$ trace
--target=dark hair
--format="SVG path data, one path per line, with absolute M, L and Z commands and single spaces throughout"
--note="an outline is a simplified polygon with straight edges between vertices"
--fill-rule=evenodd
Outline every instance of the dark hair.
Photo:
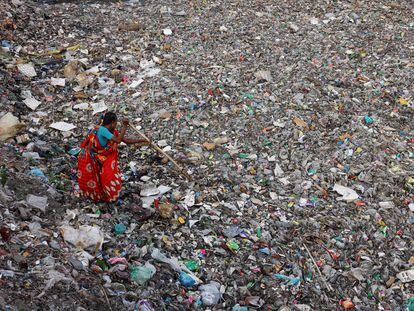
M 103 118 L 102 125 L 108 125 L 117 120 L 117 117 L 115 113 L 113 112 L 107 112 L 104 116 Z

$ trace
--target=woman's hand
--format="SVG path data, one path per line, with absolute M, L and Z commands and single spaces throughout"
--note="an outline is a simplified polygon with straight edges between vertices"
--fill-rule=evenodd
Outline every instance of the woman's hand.
M 129 120 L 128 119 L 124 119 L 123 121 L 122 119 L 122 124 L 124 128 L 125 126 L 125 128 L 129 126 Z

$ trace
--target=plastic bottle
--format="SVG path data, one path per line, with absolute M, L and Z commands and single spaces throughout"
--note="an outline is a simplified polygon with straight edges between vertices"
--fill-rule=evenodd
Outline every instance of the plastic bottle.
M 186 287 L 190 287 L 196 284 L 196 281 L 188 274 L 184 272 L 181 272 L 179 276 L 179 280 L 182 285 Z
M 262 234 L 261 227 L 262 226 L 258 226 L 256 229 L 256 233 L 258 238 L 260 239 Z
M 81 148 L 77 147 L 71 149 L 67 152 L 71 155 L 76 156 L 83 150 Z

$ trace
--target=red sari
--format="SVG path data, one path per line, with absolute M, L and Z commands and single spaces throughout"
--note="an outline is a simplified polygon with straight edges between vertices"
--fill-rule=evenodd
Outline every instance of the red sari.
M 118 144 L 110 140 L 108 142 L 106 147 L 102 147 L 99 141 L 97 134 L 98 126 L 88 134 L 87 138 L 82 143 L 80 147 L 82 150 L 78 157 L 78 168 L 77 172 L 78 182 L 80 190 L 80 194 L 95 201 L 102 201 L 107 202 L 117 200 L 121 189 L 121 175 L 118 164 Z M 117 136 L 120 134 L 115 130 L 113 135 Z

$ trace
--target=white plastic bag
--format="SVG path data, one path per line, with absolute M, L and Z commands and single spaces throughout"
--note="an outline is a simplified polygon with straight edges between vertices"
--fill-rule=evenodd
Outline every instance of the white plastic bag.
M 207 306 L 211 306 L 216 305 L 219 301 L 221 297 L 220 288 L 220 284 L 214 281 L 212 281 L 208 284 L 202 285 L 198 288 L 201 292 L 201 295 L 203 304 Z
M 155 247 L 151 253 L 151 257 L 156 260 L 162 262 L 163 262 L 171 266 L 172 269 L 178 272 L 185 271 L 189 276 L 195 280 L 197 285 L 198 284 L 203 283 L 200 279 L 193 274 L 184 264 L 179 263 L 177 259 L 175 258 L 169 258 L 162 254 L 160 250 L 156 248 Z
M 354 201 L 359 198 L 358 194 L 352 189 L 338 184 L 335 184 L 333 188 L 333 190 L 337 192 L 339 194 L 343 196 L 338 198 L 337 199 L 337 200 L 342 201 L 350 202 Z
M 96 226 L 89 226 L 85 225 L 81 226 L 77 229 L 68 225 L 65 225 L 60 228 L 61 233 L 65 241 L 75 246 L 80 249 L 87 249 L 91 247 L 96 247 L 100 249 L 102 245 L 104 239 L 104 235 L 100 228 Z

